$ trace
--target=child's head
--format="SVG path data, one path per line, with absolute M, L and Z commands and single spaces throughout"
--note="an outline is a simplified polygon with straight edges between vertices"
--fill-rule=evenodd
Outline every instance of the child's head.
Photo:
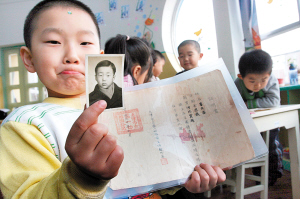
M 153 61 L 153 74 L 156 78 L 157 77 L 163 72 L 163 67 L 165 63 L 165 58 L 162 54 L 162 53 L 157 50 L 154 50 L 153 52 L 154 56 Z
M 149 76 L 148 71 L 151 70 L 152 72 L 151 55 L 151 50 L 147 44 L 141 39 L 137 37 L 131 37 L 124 35 L 119 35 L 119 34 L 115 37 L 111 38 L 106 42 L 104 52 L 105 50 L 105 54 L 125 54 L 124 75 L 131 75 L 135 85 L 137 84 L 141 84 L 148 81 Z
M 101 88 L 106 89 L 110 88 L 110 87 L 113 83 L 115 78 L 116 68 L 114 64 L 108 60 L 103 60 L 98 63 L 95 68 L 95 77 L 98 84 Z
M 76 0 L 44 0 L 40 2 L 39 2 L 29 13 L 26 18 L 26 20 L 24 26 L 23 34 L 25 42 L 25 44 L 30 50 L 31 48 L 31 41 L 34 30 L 37 28 L 37 21 L 40 15 L 41 14 L 50 9 L 54 7 L 55 7 L 76 8 L 84 11 L 88 14 L 89 14 L 94 23 L 96 28 L 97 28 L 97 34 L 99 38 L 99 43 L 100 41 L 100 30 L 98 25 L 97 20 L 94 15 L 90 8 L 81 2 Z M 72 14 L 71 9 L 68 14 Z
M 186 70 L 189 70 L 197 67 L 198 65 L 198 61 L 202 59 L 203 55 L 201 52 L 200 46 L 198 42 L 193 40 L 184 40 L 178 47 L 178 51 L 179 57 L 178 57 L 181 67 L 182 67 Z
M 87 6 L 80 2 L 75 0 L 47 0 L 39 3 L 31 10 L 26 19 L 24 26 L 24 36 L 26 47 L 21 47 L 20 53 L 25 66 L 29 72 L 36 72 L 42 82 L 46 86 L 49 97 L 76 97 L 85 93 L 85 54 L 97 54 L 101 53 L 100 46 L 100 32 L 95 17 L 92 12 Z
M 270 55 L 266 52 L 262 50 L 256 49 L 257 50 L 252 50 L 244 53 L 241 57 L 239 61 L 239 70 L 240 74 L 238 74 L 238 78 L 242 79 L 247 89 L 254 92 L 257 92 L 265 87 L 267 84 L 272 71 L 272 59 Z

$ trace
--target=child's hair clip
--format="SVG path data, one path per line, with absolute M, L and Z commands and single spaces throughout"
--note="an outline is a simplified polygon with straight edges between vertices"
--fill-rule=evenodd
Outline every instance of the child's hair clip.
M 72 12 L 70 11 L 66 12 L 69 14 L 72 14 Z
M 127 35 L 126 34 L 127 38 L 126 40 L 129 40 L 131 38 Z

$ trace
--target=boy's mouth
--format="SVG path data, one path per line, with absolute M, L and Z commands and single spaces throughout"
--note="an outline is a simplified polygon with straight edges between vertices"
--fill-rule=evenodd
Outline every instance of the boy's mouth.
M 83 74 L 77 71 L 62 71 L 61 74 Z

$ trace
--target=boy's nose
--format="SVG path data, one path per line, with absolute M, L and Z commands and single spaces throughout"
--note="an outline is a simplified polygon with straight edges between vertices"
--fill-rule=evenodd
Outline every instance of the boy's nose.
M 80 60 L 79 59 L 78 54 L 75 48 L 70 46 L 66 48 L 66 51 L 65 56 L 63 61 L 65 62 L 63 63 L 71 64 L 76 63 L 74 64 L 78 64 Z
M 256 86 L 257 90 L 259 88 L 261 88 L 261 83 L 257 83 Z

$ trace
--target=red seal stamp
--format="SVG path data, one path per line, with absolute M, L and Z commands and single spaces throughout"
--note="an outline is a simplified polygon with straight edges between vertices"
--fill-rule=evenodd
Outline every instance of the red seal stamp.
M 167 165 L 168 164 L 168 160 L 165 158 L 161 158 L 161 164 L 163 165 Z
M 131 133 L 142 132 L 143 131 L 143 127 L 141 119 L 139 113 L 138 109 L 134 109 L 130 110 L 122 111 L 114 113 L 113 114 L 118 134 L 127 134 Z

